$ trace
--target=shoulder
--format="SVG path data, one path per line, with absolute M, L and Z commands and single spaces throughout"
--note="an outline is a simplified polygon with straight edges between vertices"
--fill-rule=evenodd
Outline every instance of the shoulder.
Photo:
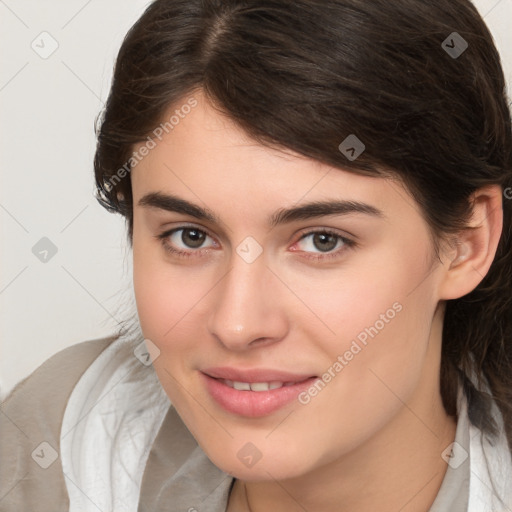
M 67 510 L 67 497 L 58 450 L 62 420 L 68 399 L 79 379 L 96 358 L 118 337 L 116 335 L 75 344 L 58 352 L 41 364 L 38 368 L 16 385 L 2 403 L 0 409 L 0 460 L 0 511 L 21 509 L 45 511 L 46 502 L 51 510 Z
M 45 361 L 29 375 L 18 383 L 2 402 L 2 410 L 18 402 L 21 394 L 26 398 L 39 393 L 45 396 L 51 387 L 63 392 L 66 383 L 75 384 L 87 368 L 101 352 L 115 340 L 118 336 L 109 336 L 72 345 L 56 353 Z

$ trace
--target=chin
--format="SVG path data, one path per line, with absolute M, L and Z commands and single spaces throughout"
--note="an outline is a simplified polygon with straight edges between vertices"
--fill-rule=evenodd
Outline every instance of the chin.
M 269 448 L 266 453 L 257 452 L 255 448 L 248 443 L 243 445 L 241 449 L 237 447 L 233 455 L 229 457 L 225 456 L 231 451 L 231 448 L 227 448 L 219 452 L 215 450 L 209 453 L 205 451 L 210 460 L 220 469 L 226 473 L 231 475 L 238 479 L 246 481 L 253 481 L 284 480 L 298 477 L 312 470 L 310 463 L 304 464 L 296 458 L 293 453 L 283 453 L 277 446 L 271 451 Z

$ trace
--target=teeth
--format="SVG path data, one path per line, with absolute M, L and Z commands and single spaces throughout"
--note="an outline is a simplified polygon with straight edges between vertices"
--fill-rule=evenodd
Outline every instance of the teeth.
M 249 391 L 251 388 L 250 384 L 248 383 L 234 381 L 233 384 L 234 389 L 239 390 Z
M 293 385 L 294 383 L 285 384 L 281 382 L 276 381 L 268 382 L 250 383 L 233 381 L 225 379 L 222 381 L 227 385 L 237 390 L 248 391 L 256 391 L 254 392 L 267 391 L 277 389 L 286 385 Z
M 250 386 L 251 391 L 257 391 L 255 392 L 264 391 L 268 391 L 269 389 L 269 384 L 267 383 L 262 383 L 251 383 Z

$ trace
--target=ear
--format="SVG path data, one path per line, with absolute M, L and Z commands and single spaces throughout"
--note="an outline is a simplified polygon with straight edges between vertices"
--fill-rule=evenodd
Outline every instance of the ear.
M 440 285 L 439 294 L 440 300 L 457 299 L 469 293 L 476 288 L 486 275 L 493 261 L 501 234 L 503 225 L 502 192 L 500 185 L 491 185 L 479 189 L 472 195 L 471 200 L 473 207 L 472 215 L 467 227 L 456 235 L 452 249 L 446 253 L 444 260 L 445 271 Z

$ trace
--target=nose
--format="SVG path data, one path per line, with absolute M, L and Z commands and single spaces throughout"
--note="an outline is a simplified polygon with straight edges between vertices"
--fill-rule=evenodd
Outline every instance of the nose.
M 280 282 L 266 266 L 263 254 L 255 261 L 248 263 L 234 253 L 231 268 L 215 288 L 215 293 L 211 295 L 214 303 L 208 321 L 209 332 L 225 347 L 234 351 L 241 351 L 260 346 L 269 345 L 278 342 L 285 337 L 288 330 L 288 325 L 283 298 L 279 290 Z

